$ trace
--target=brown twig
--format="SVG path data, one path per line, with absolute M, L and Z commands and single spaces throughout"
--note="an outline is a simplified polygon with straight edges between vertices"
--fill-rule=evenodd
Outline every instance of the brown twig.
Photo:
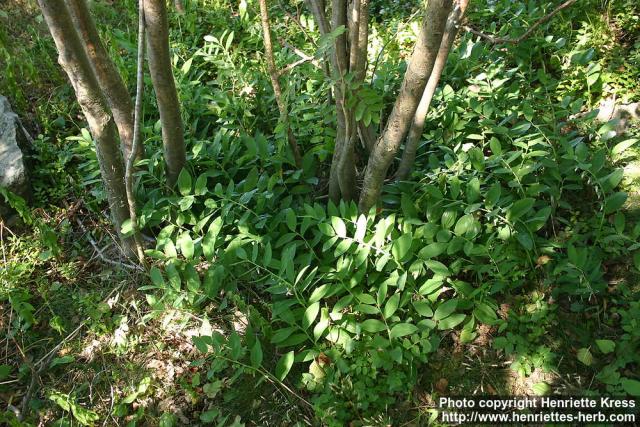
M 104 256 L 103 250 L 101 250 L 84 225 L 77 217 L 76 221 L 86 235 L 88 240 L 102 261 L 109 264 L 133 270 L 144 271 L 142 267 L 138 265 L 130 264 L 112 260 Z
M 282 3 L 280 0 L 278 3 L 279 6 L 290 19 L 299 27 L 301 31 L 304 35 L 306 39 L 316 47 L 318 46 L 316 41 L 314 39 L 307 31 L 302 24 L 299 19 L 288 11 Z
M 576 0 L 567 0 L 561 4 L 551 12 L 538 20 L 523 34 L 516 38 L 512 38 L 498 37 L 490 35 L 474 29 L 468 26 L 463 27 L 465 30 L 484 39 L 493 44 L 518 44 L 530 36 L 537 27 L 551 19 L 554 15 L 567 8 L 576 2 Z

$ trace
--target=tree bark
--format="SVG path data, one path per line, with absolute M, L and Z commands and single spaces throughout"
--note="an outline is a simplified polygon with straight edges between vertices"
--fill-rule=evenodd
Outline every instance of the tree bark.
M 452 0 L 429 0 L 418 39 L 397 98 L 384 130 L 375 145 L 368 160 L 363 186 L 359 201 L 359 208 L 361 212 L 368 212 L 376 203 L 380 195 L 387 171 L 408 131 L 430 74 L 431 74 L 443 34 L 447 17 L 451 8 Z
M 446 64 L 448 56 L 458 31 L 460 21 L 464 14 L 468 0 L 460 0 L 449 15 L 445 28 L 443 36 L 434 66 L 417 109 L 406 140 L 403 155 L 396 174 L 396 180 L 405 180 L 409 175 L 415 161 L 418 144 L 422 135 L 426 116 L 429 110 L 430 104 Z
M 332 66 L 334 78 L 337 82 L 334 86 L 337 124 L 335 144 L 330 171 L 329 188 L 329 197 L 334 203 L 338 203 L 341 198 L 347 198 L 350 193 L 352 198 L 355 191 L 350 191 L 347 187 L 350 170 L 341 166 L 341 159 L 349 137 L 348 133 L 349 119 L 345 103 L 345 83 L 344 78 L 348 70 L 349 58 L 347 47 L 347 34 L 345 32 L 335 38 L 332 56 Z M 331 32 L 347 24 L 347 0 L 335 0 L 332 5 Z M 353 182 L 355 185 L 355 169 L 353 169 Z
M 323 0 L 305 0 L 305 3 L 311 12 L 318 26 L 320 34 L 324 35 L 328 34 L 331 30 L 328 22 L 326 16 L 325 9 L 325 5 Z
M 112 219 L 127 255 L 132 255 L 134 246 L 132 239 L 123 237 L 121 233 L 122 224 L 129 216 L 124 177 L 124 166 L 121 152 L 118 146 L 117 130 L 98 82 L 94 74 L 78 33 L 74 27 L 69 9 L 63 0 L 38 0 L 39 4 L 48 27 L 56 45 L 59 55 L 59 62 L 65 71 L 73 87 L 96 144 L 96 152 L 106 193 L 110 207 Z
M 183 130 L 183 124 L 180 112 L 180 107 L 173 74 L 169 46 L 167 10 L 165 0 L 144 0 L 144 12 L 146 24 L 147 42 L 147 52 L 150 74 L 157 100 L 162 130 L 162 135 L 166 167 L 167 183 L 170 187 L 174 186 L 180 173 L 186 162 L 186 155 Z
M 268 8 L 266 0 L 259 0 L 261 15 L 261 21 L 263 33 L 263 38 L 268 69 L 278 108 L 281 122 L 284 126 L 288 143 L 293 155 L 296 167 L 301 169 L 302 165 L 302 159 L 299 148 L 289 122 L 289 116 L 286 104 L 285 104 L 279 79 L 279 73 L 276 67 L 273 52 L 269 19 Z
M 138 42 L 137 60 L 136 89 L 133 143 L 129 154 L 126 159 L 125 176 L 125 184 L 131 222 L 134 233 L 133 236 L 136 248 L 137 257 L 141 264 L 145 263 L 143 246 L 140 234 L 137 216 L 137 207 L 134 190 L 134 182 L 133 175 L 136 153 L 141 145 L 142 102 L 144 82 L 144 67 L 145 33 L 144 0 L 139 0 L 139 11 Z
M 108 55 L 88 8 L 85 0 L 67 0 L 72 15 L 73 21 L 84 43 L 85 49 L 99 84 L 106 98 L 119 132 L 124 157 L 128 158 L 133 139 L 133 107 L 130 95 L 115 65 Z M 143 154 L 141 150 L 135 154 L 141 158 Z

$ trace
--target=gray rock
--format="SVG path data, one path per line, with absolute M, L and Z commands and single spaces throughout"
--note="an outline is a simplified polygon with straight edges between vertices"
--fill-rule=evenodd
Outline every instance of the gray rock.
M 23 159 L 23 154 L 18 143 L 18 136 L 21 136 L 21 131 L 17 115 L 12 111 L 8 99 L 0 95 L 0 186 L 4 187 L 23 198 L 28 199 L 30 195 L 30 188 L 27 176 L 27 173 Z M 5 202 L 4 197 L 0 196 L 0 218 L 8 216 L 11 211 Z
M 616 131 L 619 135 L 625 133 L 632 126 L 634 121 L 640 120 L 640 104 L 639 102 L 627 104 L 616 103 L 616 97 L 610 97 L 601 101 L 596 119 L 601 122 L 607 122 L 611 120 L 617 120 Z

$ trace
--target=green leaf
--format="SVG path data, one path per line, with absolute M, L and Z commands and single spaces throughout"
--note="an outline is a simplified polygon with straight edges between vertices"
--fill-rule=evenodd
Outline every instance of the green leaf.
M 455 223 L 457 215 L 456 211 L 452 209 L 447 209 L 442 215 L 441 220 L 442 226 L 446 229 L 450 229 Z
M 283 381 L 289 372 L 294 362 L 294 355 L 295 355 L 294 351 L 290 351 L 281 357 L 277 363 L 275 370 L 275 375 L 278 380 Z
M 205 423 L 212 423 L 216 420 L 220 413 L 220 409 L 212 409 L 201 413 L 199 417 L 200 421 L 204 422 Z
M 604 210 L 605 214 L 611 213 L 617 210 L 622 207 L 627 199 L 627 193 L 623 192 L 617 192 L 605 198 L 605 205 Z
M 355 241 L 362 241 L 362 240 L 365 236 L 367 229 L 367 218 L 363 215 L 362 214 L 358 217 L 356 225 L 356 231 L 354 237 Z
M 425 317 L 429 317 L 433 316 L 434 313 L 427 301 L 414 301 L 413 304 L 414 308 L 418 314 Z
M 361 323 L 361 329 L 368 332 L 373 333 L 381 332 L 382 331 L 386 330 L 386 326 L 382 321 L 375 319 L 367 319 Z
M 538 382 L 532 386 L 532 391 L 538 396 L 545 396 L 551 393 L 552 390 L 550 385 L 545 382 Z
M 402 235 L 393 242 L 392 249 L 392 254 L 397 261 L 401 261 L 407 254 L 411 248 L 412 242 L 413 237 L 411 232 Z
M 516 201 L 507 211 L 507 219 L 510 221 L 514 221 L 526 214 L 526 213 L 532 209 L 536 199 L 530 198 L 526 198 L 521 200 Z
M 263 265 L 264 267 L 268 267 L 270 265 L 272 258 L 272 248 L 270 243 L 266 243 L 264 250 Z
M 219 380 L 218 380 L 211 383 L 206 383 L 202 388 L 202 389 L 206 396 L 212 399 L 216 397 L 216 396 L 222 388 L 223 383 Z
M 255 368 L 257 368 L 261 366 L 263 358 L 263 354 L 260 342 L 257 338 L 256 341 L 250 352 L 250 359 L 251 365 Z
M 614 351 L 615 347 L 615 342 L 611 340 L 595 340 L 596 344 L 600 351 L 604 354 L 608 354 Z
M 121 228 L 121 230 L 120 230 L 124 238 L 125 237 L 129 237 L 133 235 L 134 230 L 133 223 L 131 219 L 127 219 L 122 223 Z
M 629 148 L 639 141 L 638 139 L 634 138 L 630 139 L 628 139 L 621 142 L 615 145 L 612 150 L 612 156 L 614 157 L 618 157 L 623 153 Z
M 451 274 L 447 266 L 446 267 L 443 263 L 433 260 L 427 260 L 426 262 L 425 260 L 425 265 L 436 274 L 442 276 L 448 276 Z
M 207 232 L 202 240 L 201 244 L 204 256 L 210 261 L 212 261 L 215 253 L 215 246 L 217 237 L 221 231 L 222 225 L 222 218 L 218 217 L 211 223 Z
M 390 297 L 385 306 L 383 311 L 383 315 L 385 319 L 387 319 L 391 317 L 396 311 L 399 305 L 400 297 L 400 293 L 396 293 Z
M 640 397 L 640 381 L 635 380 L 626 378 L 624 378 L 621 382 L 621 384 L 625 392 L 630 395 L 636 397 Z
M 587 348 L 582 348 L 577 351 L 577 359 L 582 363 L 587 366 L 591 366 L 593 362 L 593 357 L 589 349 Z
M 65 355 L 67 356 L 58 357 L 54 358 L 50 365 L 50 369 L 58 365 L 61 365 L 70 363 L 74 361 L 75 359 L 74 357 L 70 355 Z
M 502 148 L 500 142 L 497 138 L 493 137 L 492 137 L 489 144 L 491 150 L 494 155 L 500 155 L 502 152 Z
M 319 302 L 315 302 L 308 307 L 307 308 L 304 313 L 302 321 L 302 328 L 307 329 L 315 320 L 319 312 L 320 306 Z
M 496 183 L 492 185 L 488 192 L 486 194 L 485 198 L 485 202 L 488 208 L 495 206 L 499 199 L 501 194 L 501 185 L 498 181 Z
M 399 323 L 392 327 L 390 333 L 390 339 L 398 338 L 415 333 L 419 329 L 415 325 L 408 323 Z
M 192 292 L 196 292 L 201 288 L 201 283 L 199 275 L 197 271 L 193 265 L 189 264 L 184 268 L 184 276 L 186 281 L 187 289 Z
M 378 306 L 382 306 L 386 298 L 387 290 L 387 282 L 385 281 L 379 286 L 377 294 L 377 302 Z
M 79 423 L 86 426 L 90 426 L 94 424 L 99 419 L 99 415 L 95 412 L 91 410 L 86 409 L 75 403 L 71 402 L 71 411 L 74 416 Z
M 354 310 L 361 313 L 367 314 L 371 314 L 376 315 L 380 313 L 380 309 L 377 307 L 372 305 L 362 304 L 358 304 L 354 306 Z
M 11 366 L 6 364 L 2 364 L 1 366 L 0 364 L 0 381 L 4 380 L 8 377 L 11 372 L 12 368 Z
M 466 214 L 459 219 L 456 224 L 454 229 L 454 233 L 459 236 L 464 234 L 473 229 L 475 218 L 470 214 Z
M 202 195 L 206 194 L 207 190 L 207 178 L 208 178 L 207 174 L 201 174 L 196 180 L 194 192 L 197 195 Z
M 163 287 L 165 283 L 160 269 L 155 266 L 152 266 L 149 272 L 151 280 L 154 285 L 159 287 Z
M 480 198 L 480 183 L 479 178 L 475 177 L 466 185 L 466 194 L 468 203 L 473 203 Z M 484 169 L 484 166 L 481 167 L 476 164 L 475 163 L 474 167 L 479 170 Z M 483 161 L 482 153 L 480 151 L 480 157 Z
M 283 328 L 276 330 L 273 334 L 271 338 L 271 343 L 276 344 L 278 344 L 282 342 L 288 338 L 297 328 L 293 327 L 286 327 L 288 328 Z
M 362 293 L 358 295 L 357 294 L 357 298 L 361 303 L 366 304 L 372 305 L 376 303 L 376 299 L 372 296 L 368 294 Z
M 228 342 L 230 349 L 230 356 L 232 360 L 238 361 L 241 355 L 243 348 L 242 348 L 240 336 L 234 331 L 229 336 Z
M 441 330 L 451 329 L 455 327 L 464 321 L 466 317 L 466 315 L 462 313 L 456 313 L 442 319 L 438 323 L 438 329 Z
M 437 307 L 432 320 L 439 320 L 443 319 L 447 317 L 453 313 L 457 307 L 458 303 L 458 299 L 451 299 L 441 304 Z
M 497 316 L 496 312 L 489 304 L 482 302 L 476 302 L 476 306 L 472 314 L 481 322 L 485 324 L 492 325 L 497 321 Z
M 315 302 L 320 300 L 327 294 L 329 290 L 329 286 L 325 284 L 320 286 L 314 290 L 309 298 L 309 303 L 315 303 Z
M 346 226 L 342 219 L 334 216 L 335 217 L 331 217 L 331 222 L 334 230 L 337 236 L 342 238 L 346 237 Z
M 168 280 L 173 289 L 180 290 L 181 285 L 182 281 L 179 273 L 174 263 L 170 263 L 165 267 L 165 271 L 167 275 Z
M 194 255 L 194 243 L 189 233 L 190 232 L 184 232 L 177 238 L 177 243 L 183 256 L 187 259 L 192 259 Z
M 418 254 L 420 258 L 425 260 L 431 258 L 436 257 L 446 251 L 449 244 L 445 243 L 435 242 L 428 245 L 422 248 Z
M 293 232 L 297 231 L 296 230 L 297 220 L 296 215 L 293 209 L 288 209 L 286 215 L 286 221 L 287 227 Z
M 178 177 L 177 183 L 180 194 L 186 196 L 190 194 L 192 189 L 192 178 L 186 168 L 183 168 L 180 173 Z

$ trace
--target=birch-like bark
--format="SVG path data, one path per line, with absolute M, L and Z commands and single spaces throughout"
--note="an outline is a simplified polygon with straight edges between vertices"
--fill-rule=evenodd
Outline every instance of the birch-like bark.
M 137 217 L 137 206 L 135 198 L 133 174 L 134 169 L 135 155 L 141 145 L 142 102 L 144 81 L 144 67 L 145 33 L 144 0 L 139 0 L 138 50 L 137 57 L 136 92 L 134 118 L 134 129 L 133 140 L 130 155 L 126 158 L 125 179 L 125 184 L 128 202 L 130 217 L 134 234 L 133 236 L 136 247 L 136 251 L 139 261 L 144 265 L 144 252 Z
M 71 12 L 74 23 L 84 43 L 84 47 L 101 89 L 105 96 L 119 132 L 124 158 L 128 158 L 133 140 L 133 107 L 130 95 L 115 65 L 111 59 L 101 39 L 85 0 L 68 0 L 67 3 Z M 143 153 L 139 151 L 136 155 L 141 158 Z
M 121 239 L 125 252 L 130 256 L 133 252 L 133 242 L 131 238 L 124 238 L 121 233 L 121 228 L 124 221 L 129 218 L 129 213 L 124 180 L 124 165 L 121 151 L 118 146 L 118 136 L 117 129 L 108 107 L 107 102 L 102 92 L 78 33 L 73 24 L 70 12 L 64 0 L 37 0 L 42 12 L 59 54 L 58 60 L 69 78 L 96 144 L 96 152 L 105 189 L 114 225 Z
M 445 25 L 452 4 L 452 0 L 429 0 L 427 6 L 421 29 L 397 98 L 384 130 L 375 145 L 370 155 L 365 173 L 364 181 L 359 201 L 359 210 L 366 213 L 377 203 L 388 169 L 408 131 L 437 56 Z
M 180 106 L 173 75 L 169 45 L 167 12 L 165 0 L 144 0 L 144 12 L 146 25 L 147 45 L 147 54 L 151 78 L 156 96 L 160 116 L 167 180 L 168 186 L 173 187 L 177 180 L 178 176 L 186 162 L 186 155 L 183 130 L 183 124 L 180 112 Z
M 274 58 L 269 19 L 268 8 L 266 0 L 259 0 L 261 15 L 261 21 L 263 33 L 263 39 L 268 69 L 275 97 L 279 112 L 281 122 L 285 128 L 288 143 L 293 155 L 296 167 L 301 169 L 302 165 L 302 159 L 299 148 L 289 122 L 289 116 L 287 106 L 284 100 L 279 79 L 279 73 L 276 67 Z
M 460 0 L 456 4 L 448 17 L 443 36 L 434 66 L 417 109 L 406 140 L 403 155 L 396 174 L 396 180 L 403 180 L 407 179 L 415 161 L 417 149 L 422 133 L 429 107 L 447 61 L 448 56 L 458 31 L 460 22 L 465 12 L 468 0 Z

